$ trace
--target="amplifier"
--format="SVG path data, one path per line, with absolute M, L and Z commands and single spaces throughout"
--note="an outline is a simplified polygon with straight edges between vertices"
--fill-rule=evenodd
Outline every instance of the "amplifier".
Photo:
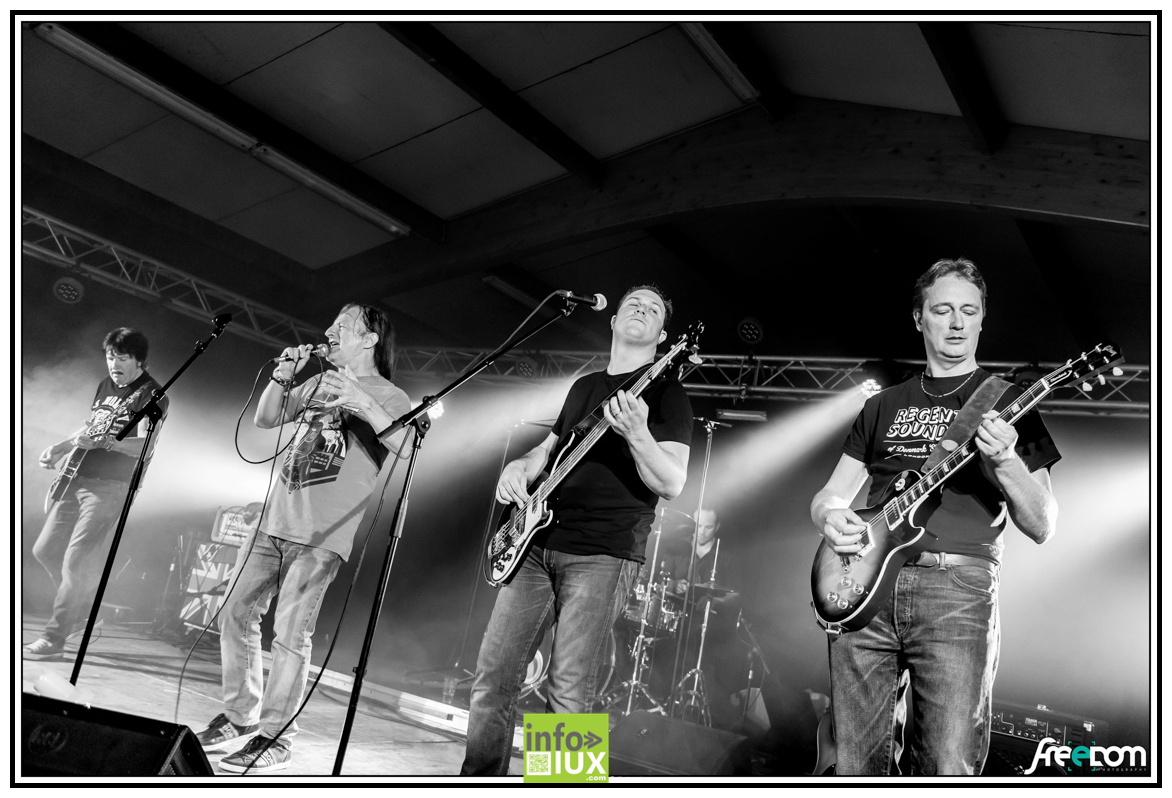
M 992 713 L 990 754 L 984 771 L 984 775 L 1019 775 L 1032 765 L 1039 741 L 1049 737 L 1072 749 L 1081 746 L 1108 746 L 1108 724 L 1104 721 L 1056 712 L 1043 705 L 1032 706 L 994 700 Z M 1033 775 L 1094 775 L 1090 766 L 1085 761 L 1079 766 L 1068 760 L 1063 769 L 1038 767 Z

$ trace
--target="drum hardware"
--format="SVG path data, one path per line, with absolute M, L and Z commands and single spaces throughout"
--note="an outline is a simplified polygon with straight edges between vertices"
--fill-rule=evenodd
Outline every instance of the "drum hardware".
M 702 596 L 705 602 L 699 645 L 695 667 L 688 671 L 676 686 L 672 693 L 677 697 L 672 705 L 673 711 L 678 707 L 683 720 L 702 724 L 708 727 L 712 725 L 710 710 L 706 694 L 704 673 L 701 668 L 709 619 L 714 598 L 726 595 L 734 591 L 716 585 L 716 572 L 719 555 L 720 542 L 717 538 L 712 570 L 708 583 L 688 586 L 693 595 Z M 692 680 L 691 689 L 687 688 L 688 679 Z

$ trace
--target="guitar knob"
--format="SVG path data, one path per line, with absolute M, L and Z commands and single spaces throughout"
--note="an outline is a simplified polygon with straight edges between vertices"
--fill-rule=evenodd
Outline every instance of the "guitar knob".
M 840 599 L 837 603 L 837 608 L 844 610 L 848 608 L 849 604 L 845 599 Z
M 852 587 L 852 592 L 856 595 L 861 595 L 865 592 L 862 584 L 855 584 L 853 588 Z
M 844 576 L 840 581 L 840 585 L 843 587 L 848 587 L 852 584 L 852 580 L 848 577 Z
M 831 604 L 837 604 L 839 597 L 837 593 L 829 592 L 826 597 L 827 602 Z

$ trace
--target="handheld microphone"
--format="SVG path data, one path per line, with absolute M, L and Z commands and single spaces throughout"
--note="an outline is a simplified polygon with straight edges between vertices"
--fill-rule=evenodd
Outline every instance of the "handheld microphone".
M 607 300 L 605 296 L 600 293 L 589 296 L 580 295 L 568 290 L 562 289 L 555 291 L 557 295 L 562 297 L 568 301 L 589 306 L 592 310 L 601 311 L 607 307 Z
M 328 344 L 321 343 L 312 346 L 308 355 L 315 355 L 319 357 L 324 357 L 328 355 L 330 348 Z M 295 362 L 294 358 L 279 356 L 269 361 L 272 363 Z

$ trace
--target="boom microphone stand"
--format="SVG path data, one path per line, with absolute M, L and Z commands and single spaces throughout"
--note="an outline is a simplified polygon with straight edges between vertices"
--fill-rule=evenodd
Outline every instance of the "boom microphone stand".
M 562 318 L 568 317 L 576 305 L 566 297 L 565 308 L 519 339 L 508 341 L 435 395 L 424 398 L 421 404 L 394 421 L 391 425 L 378 433 L 379 440 L 386 440 L 410 425 L 414 425 L 417 431 L 406 479 L 396 509 L 388 523 L 382 508 L 396 457 L 387 456 L 377 477 L 357 534 L 366 529 L 368 536 L 389 534 L 388 547 L 379 581 L 371 614 L 358 662 L 354 669 L 355 676 L 332 775 L 340 775 L 359 701 L 370 652 L 399 538 L 402 532 L 415 461 L 428 425 L 422 425 L 415 423 L 444 397 L 464 384 L 495 362 L 501 356 Z
M 214 318 L 215 328 L 207 340 L 197 342 L 193 353 L 165 385 L 156 390 L 148 403 L 141 408 L 115 436 L 113 440 L 122 441 L 146 416 L 149 420 L 148 429 L 131 478 L 118 522 L 115 527 L 106 562 L 98 584 L 94 600 L 81 641 L 70 679 L 71 684 L 76 685 L 105 591 L 128 516 L 131 504 L 140 484 L 146 458 L 150 450 L 156 428 L 163 414 L 158 402 L 166 395 L 168 389 L 223 331 L 232 318 L 231 314 L 222 314 Z

